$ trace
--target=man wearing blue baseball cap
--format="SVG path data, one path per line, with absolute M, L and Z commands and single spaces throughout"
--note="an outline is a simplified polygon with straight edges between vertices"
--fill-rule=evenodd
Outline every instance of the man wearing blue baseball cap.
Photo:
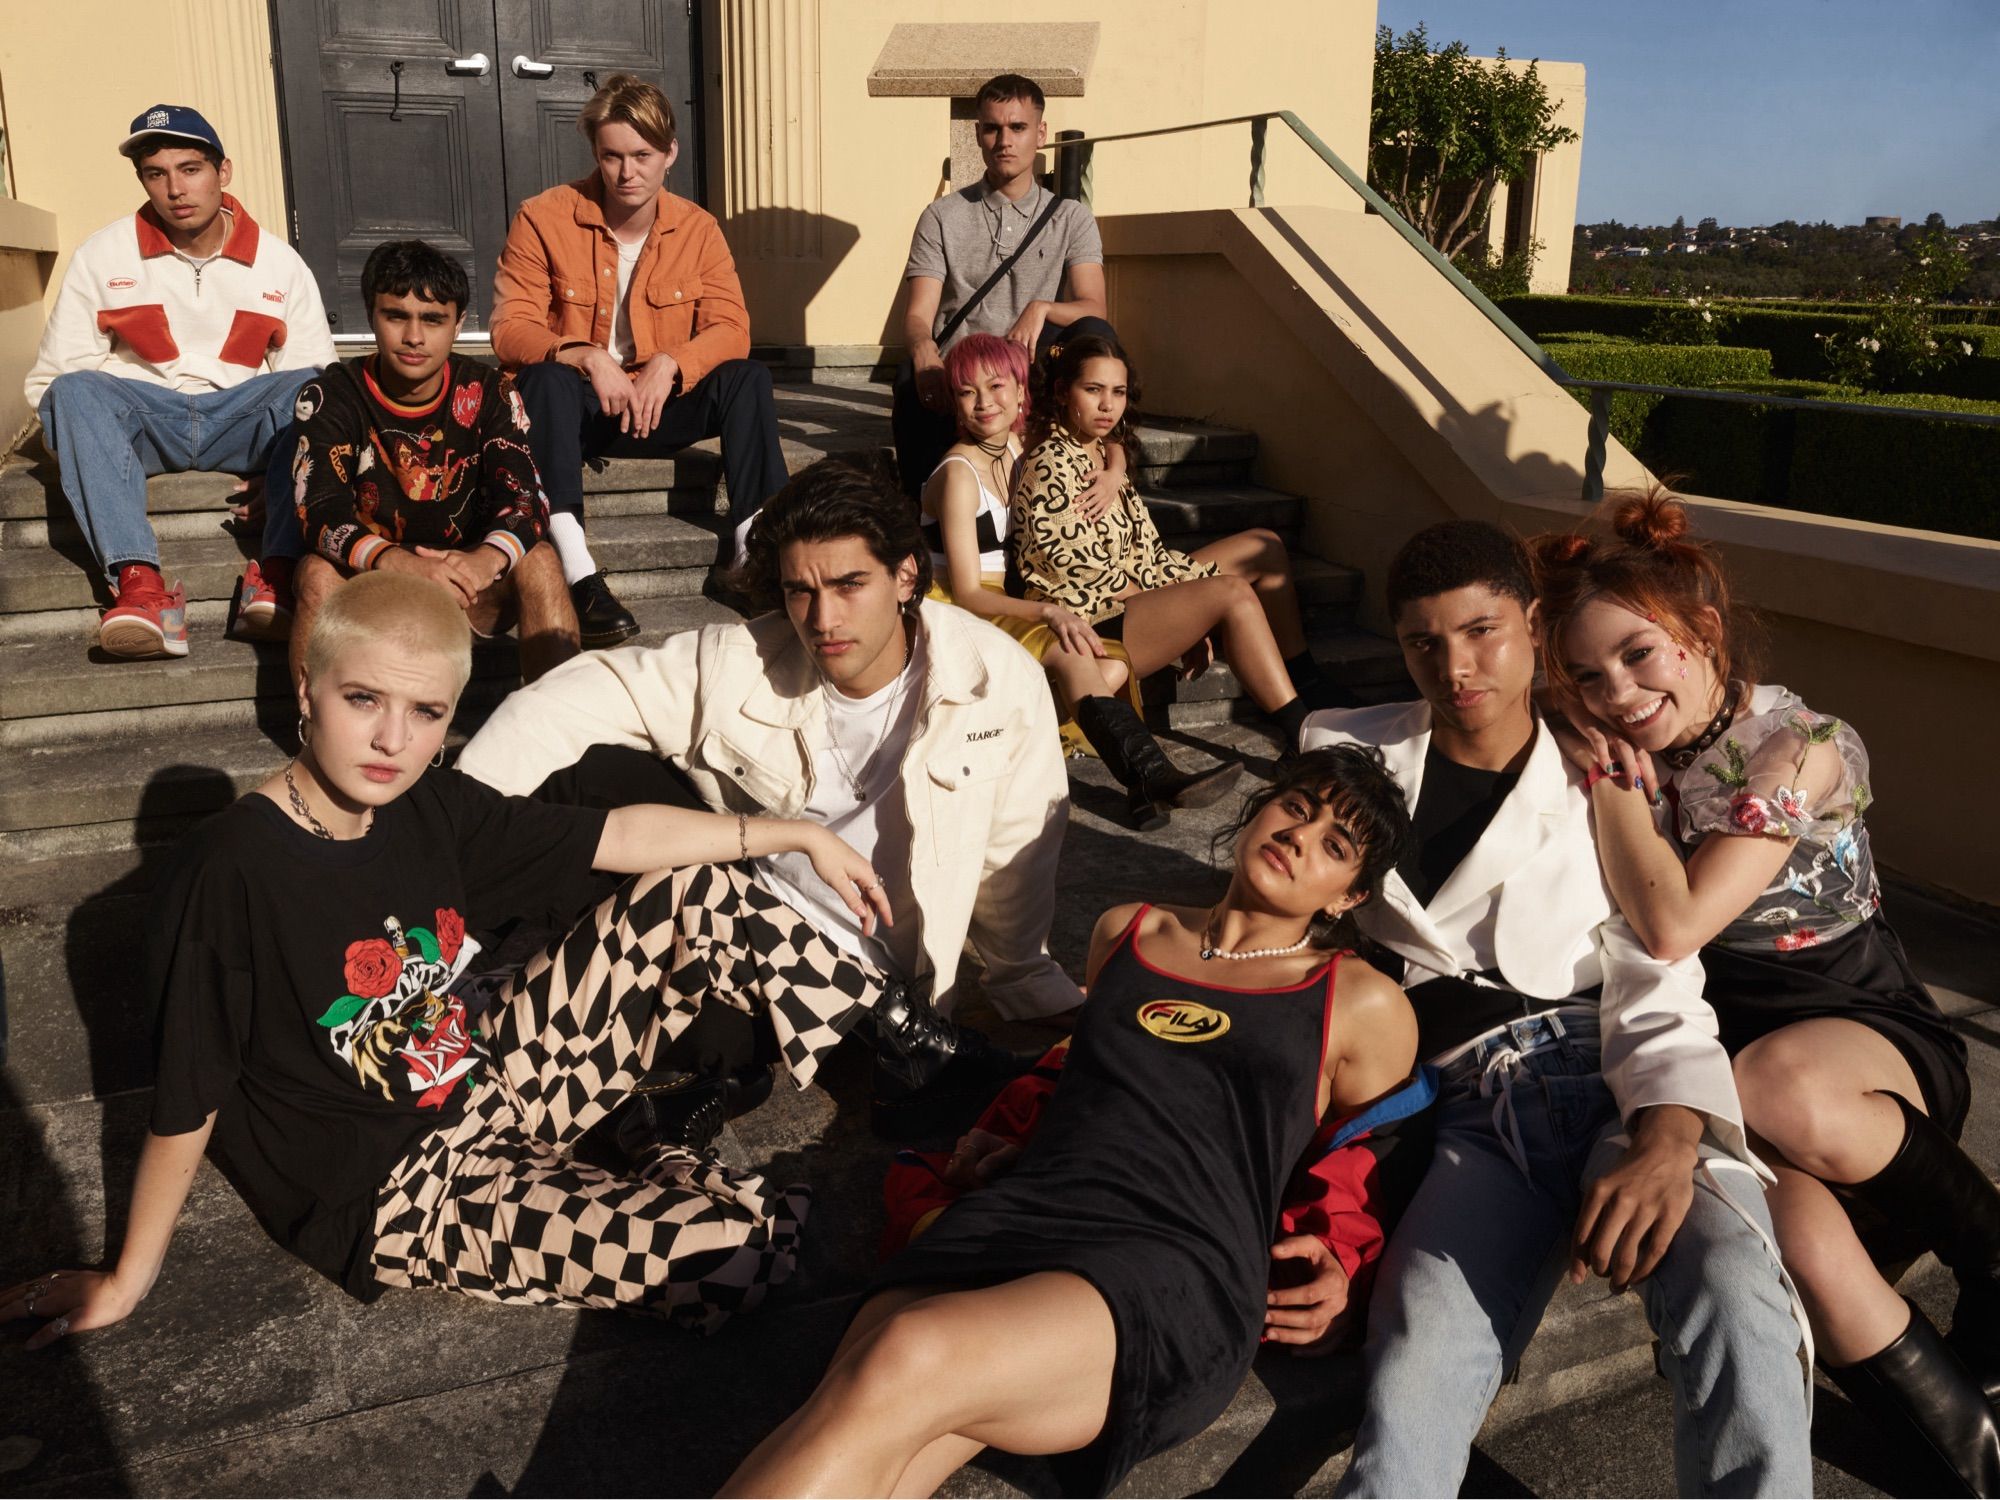
M 101 229 L 76 249 L 25 386 L 59 466 L 63 490 L 115 595 L 96 632 L 96 645 L 116 658 L 186 655 L 185 589 L 167 586 L 147 511 L 147 476 L 191 469 L 262 475 L 276 437 L 291 421 L 298 386 L 335 357 L 323 304 L 311 272 L 283 239 L 265 233 L 229 193 L 231 166 L 214 127 L 192 107 L 161 104 L 136 117 L 118 150 L 132 161 L 148 201 L 135 214 Z M 270 594 L 252 566 L 245 593 Z

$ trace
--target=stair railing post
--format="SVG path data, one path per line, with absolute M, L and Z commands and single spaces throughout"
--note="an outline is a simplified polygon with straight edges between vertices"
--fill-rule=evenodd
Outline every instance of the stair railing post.
M 1588 429 L 1586 464 L 1581 497 L 1585 504 L 1594 507 L 1603 500 L 1610 410 L 1612 391 L 1594 388 L 1591 393 L 1590 419 Z
M 1089 207 L 1092 184 L 1091 179 L 1092 147 L 1085 145 L 1058 150 L 1056 172 L 1057 195 L 1062 198 L 1075 200 Z M 1057 143 L 1085 139 L 1085 133 L 1080 130 L 1063 130 L 1056 133 Z
M 1268 116 L 1257 116 L 1251 122 L 1251 140 L 1249 198 L 1249 206 L 1253 208 L 1263 207 L 1265 199 L 1265 159 L 1268 124 Z

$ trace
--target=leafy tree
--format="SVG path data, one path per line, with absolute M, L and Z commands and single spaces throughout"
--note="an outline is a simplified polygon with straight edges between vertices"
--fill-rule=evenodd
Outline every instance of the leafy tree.
M 1506 67 L 1504 49 L 1497 54 L 1500 65 L 1488 66 L 1471 57 L 1461 41 L 1433 51 L 1423 24 L 1398 38 L 1388 26 L 1378 28 L 1368 166 L 1370 182 L 1432 245 L 1453 258 L 1470 248 L 1486 230 L 1494 187 L 1523 178 L 1539 155 L 1578 137 L 1572 129 L 1554 124 L 1555 107 L 1533 63 L 1519 74 Z

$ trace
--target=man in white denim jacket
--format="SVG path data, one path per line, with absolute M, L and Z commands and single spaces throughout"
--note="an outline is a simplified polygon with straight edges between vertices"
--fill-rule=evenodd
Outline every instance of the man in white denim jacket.
M 827 935 L 931 992 L 937 1014 L 949 1018 L 956 999 L 959 958 L 969 935 L 984 966 L 983 991 L 1002 1017 L 1043 1017 L 1076 1008 L 1082 996 L 1047 951 L 1058 857 L 1068 814 L 1067 783 L 1052 699 L 1036 662 L 1009 637 L 958 608 L 926 599 L 930 559 L 908 502 L 853 464 L 837 459 L 814 464 L 768 503 L 750 540 L 745 588 L 784 604 L 782 612 L 678 634 L 661 645 L 580 656 L 507 700 L 463 752 L 458 768 L 506 793 L 525 794 L 599 744 L 639 748 L 671 763 L 709 808 L 758 816 L 805 817 L 826 823 L 873 862 L 894 916 L 884 933 L 847 932 L 853 918 L 774 861 L 758 861 L 757 879 L 807 911 Z

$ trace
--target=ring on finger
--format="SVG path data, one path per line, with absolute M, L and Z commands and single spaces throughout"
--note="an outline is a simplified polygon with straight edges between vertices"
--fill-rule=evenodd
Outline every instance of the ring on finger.
M 60 1339 L 66 1336 L 70 1329 L 70 1319 L 68 1315 L 63 1315 L 51 1321 L 48 1327 L 51 1339 Z

